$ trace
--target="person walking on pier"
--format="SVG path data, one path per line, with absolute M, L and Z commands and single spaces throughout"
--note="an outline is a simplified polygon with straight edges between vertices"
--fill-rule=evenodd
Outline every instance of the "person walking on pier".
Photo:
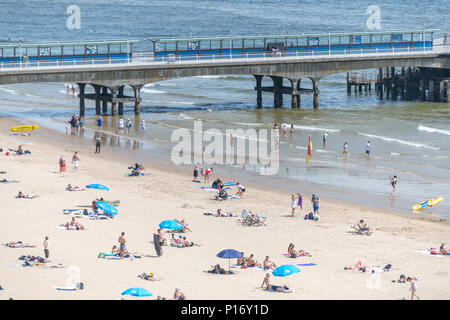
M 99 134 L 95 139 L 96 143 L 96 147 L 95 152 L 96 153 L 100 154 L 101 144 L 101 137 Z

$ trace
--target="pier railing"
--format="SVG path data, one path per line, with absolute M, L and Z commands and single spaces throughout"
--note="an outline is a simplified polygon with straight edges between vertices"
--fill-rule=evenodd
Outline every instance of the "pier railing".
M 450 45 L 440 45 L 431 47 L 374 49 L 334 50 L 322 50 L 306 52 L 302 51 L 294 51 L 271 53 L 228 53 L 208 55 L 168 56 L 155 57 L 150 52 L 140 52 L 134 53 L 133 57 L 123 58 L 97 59 L 86 59 L 46 61 L 32 61 L 26 64 L 23 62 L 0 62 L 0 72 L 4 72 L 22 70 L 42 70 L 82 68 L 90 67 L 97 68 L 102 66 L 106 67 L 114 65 L 121 66 L 125 64 L 134 66 L 145 65 L 178 64 L 233 62 L 251 62 L 284 60 L 288 61 L 307 59 L 347 58 L 358 57 L 374 57 L 394 55 L 422 55 L 425 53 L 434 54 L 445 53 L 450 54 Z

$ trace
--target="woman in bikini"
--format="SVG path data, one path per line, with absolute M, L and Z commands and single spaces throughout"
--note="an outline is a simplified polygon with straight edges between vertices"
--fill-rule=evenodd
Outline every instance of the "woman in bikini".
M 296 251 L 293 243 L 290 243 L 288 247 L 288 252 L 289 256 L 293 256 L 298 257 L 303 256 L 307 256 L 311 257 L 312 255 L 307 252 L 306 252 L 303 250 Z
M 264 279 L 262 285 L 261 283 L 261 288 L 263 288 L 265 284 L 268 291 L 279 292 L 289 293 L 293 292 L 286 286 L 279 286 L 271 285 L 270 282 L 270 274 L 268 273 L 266 273 L 266 275 Z

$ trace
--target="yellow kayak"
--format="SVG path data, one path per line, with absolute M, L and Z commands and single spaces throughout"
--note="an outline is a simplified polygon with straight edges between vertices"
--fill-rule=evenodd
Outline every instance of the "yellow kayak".
M 413 206 L 412 209 L 415 210 L 420 210 L 426 208 L 428 208 L 434 206 L 438 204 L 444 200 L 444 197 L 437 197 L 419 203 Z
M 39 125 L 24 125 L 22 126 L 18 126 L 10 128 L 10 131 L 14 132 L 18 132 L 31 131 L 39 128 Z

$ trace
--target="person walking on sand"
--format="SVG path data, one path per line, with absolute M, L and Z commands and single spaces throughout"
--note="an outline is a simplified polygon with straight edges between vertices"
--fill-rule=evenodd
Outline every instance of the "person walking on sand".
M 287 136 L 287 132 L 286 125 L 284 124 L 282 125 L 283 131 L 283 136 L 286 137 Z
M 411 293 L 411 300 L 414 300 L 414 297 L 416 297 L 418 301 L 420 299 L 418 295 L 416 293 L 418 289 L 416 282 L 417 281 L 413 278 L 411 278 L 407 281 L 409 281 L 411 285 L 409 290 Z
M 129 118 L 128 118 L 125 125 L 126 127 L 127 133 L 129 133 L 130 128 L 131 130 L 132 124 Z
M 203 169 L 202 165 L 201 167 L 199 163 L 200 162 L 196 162 L 194 166 L 194 169 L 193 174 L 194 178 L 192 182 L 197 182 L 198 180 L 197 181 L 199 170 L 199 169 Z
M 141 130 L 141 131 L 145 131 L 147 127 L 146 128 L 146 124 L 145 120 L 142 120 L 140 124 Z
M 275 122 L 273 129 L 275 144 L 275 150 L 278 150 L 280 145 L 279 128 L 277 124 Z
M 102 119 L 100 116 L 97 120 L 97 128 L 101 129 L 100 128 L 102 127 Z
M 290 136 L 293 137 L 294 137 L 294 126 L 295 125 L 291 124 L 290 131 Z
M 397 177 L 395 174 L 394 176 L 391 180 L 390 182 L 392 186 L 393 190 L 392 192 L 395 192 L 396 190 L 396 185 L 398 181 Z
M 126 248 L 126 241 L 124 235 L 125 237 L 125 232 L 122 232 L 120 237 L 118 238 L 119 246 L 119 254 L 121 258 L 123 258 L 125 254 L 129 253 L 128 252 Z
M 213 168 L 207 168 L 204 173 L 204 182 L 210 183 L 209 182 L 210 173 L 211 175 L 213 171 Z
M 118 129 L 122 131 L 124 128 L 124 119 L 121 117 L 118 121 Z
M 64 158 L 63 160 L 63 156 L 61 156 L 59 160 L 59 163 L 60 173 L 65 172 L 66 168 L 66 164 Z
M 48 257 L 49 259 L 49 245 L 48 236 L 46 236 L 44 242 L 43 241 L 44 249 L 44 254 L 45 258 L 44 261 L 46 264 Z
M 75 152 L 72 158 L 72 162 L 74 166 L 74 171 L 78 171 L 78 164 L 80 160 L 78 156 L 77 152 Z
M 311 201 L 313 205 L 314 215 L 318 217 L 319 213 L 319 197 L 317 195 L 313 194 L 312 196 L 312 200 Z
M 101 146 L 101 136 L 99 135 L 95 138 L 96 146 L 95 153 L 96 153 L 100 154 Z

